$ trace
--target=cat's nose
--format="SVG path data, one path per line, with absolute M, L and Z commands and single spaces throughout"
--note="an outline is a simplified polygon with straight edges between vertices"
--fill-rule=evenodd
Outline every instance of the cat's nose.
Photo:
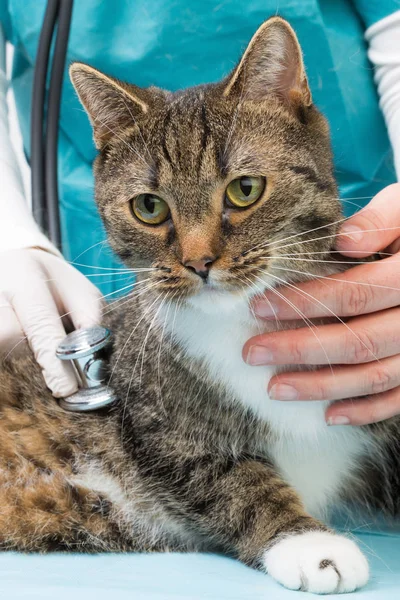
M 199 276 L 205 281 L 207 280 L 209 273 L 210 268 L 217 257 L 205 257 L 200 259 L 188 260 L 183 263 L 185 267 L 194 272 Z

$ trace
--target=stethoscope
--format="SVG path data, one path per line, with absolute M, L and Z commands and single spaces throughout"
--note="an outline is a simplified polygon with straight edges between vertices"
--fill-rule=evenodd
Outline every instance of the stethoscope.
M 73 5 L 73 0 L 48 0 L 39 41 L 34 74 L 31 116 L 31 140 L 30 157 L 32 180 L 32 212 L 39 226 L 57 247 L 61 247 L 61 237 L 59 207 L 57 158 L 58 152 L 58 127 L 62 86 Z M 60 360 L 69 361 L 73 368 L 79 384 L 79 391 L 59 401 L 61 407 L 68 411 L 85 412 L 100 409 L 113 403 L 117 397 L 106 383 L 106 361 L 110 340 L 110 333 L 104 326 L 74 331 L 65 337 L 55 353 Z M 56 27 L 53 59 L 51 68 L 49 92 L 47 96 L 47 122 L 45 122 L 46 80 L 49 67 L 50 51 Z

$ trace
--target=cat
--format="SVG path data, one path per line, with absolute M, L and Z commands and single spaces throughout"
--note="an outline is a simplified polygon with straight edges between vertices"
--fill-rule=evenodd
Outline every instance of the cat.
M 400 466 L 397 451 L 399 426 L 397 418 L 369 427 L 327 427 L 323 416 L 327 402 L 273 402 L 267 396 L 267 384 L 277 367 L 249 367 L 242 358 L 243 343 L 258 332 L 287 326 L 283 323 L 264 324 L 253 316 L 249 300 L 266 289 L 340 271 L 332 250 L 342 213 L 333 171 L 328 123 L 312 102 L 299 43 L 291 26 L 279 16 L 262 23 L 233 72 L 220 82 L 171 93 L 154 87 L 142 89 L 112 78 L 87 65 L 73 62 L 69 76 L 92 123 L 98 154 L 94 164 L 96 199 L 111 245 L 128 267 L 139 271 L 133 292 L 108 307 L 104 323 L 114 333 L 108 377 L 119 400 L 110 408 L 87 414 L 65 413 L 51 395 L 29 350 L 3 359 L 0 371 L 0 547 L 22 551 L 221 551 L 267 573 L 288 588 L 320 593 L 351 592 L 367 583 L 369 563 L 353 541 L 325 525 L 331 508 L 355 503 L 397 517 Z

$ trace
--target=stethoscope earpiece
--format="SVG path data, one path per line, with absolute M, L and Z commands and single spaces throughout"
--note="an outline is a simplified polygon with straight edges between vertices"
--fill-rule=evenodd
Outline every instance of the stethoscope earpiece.
M 61 360 L 71 362 L 78 380 L 80 389 L 75 393 L 59 401 L 60 406 L 67 411 L 84 412 L 96 410 L 109 405 L 115 401 L 116 397 L 112 390 L 105 384 L 106 378 L 106 352 L 110 342 L 111 334 L 109 330 L 99 325 L 91 328 L 76 330 L 66 336 L 56 350 L 57 357 Z

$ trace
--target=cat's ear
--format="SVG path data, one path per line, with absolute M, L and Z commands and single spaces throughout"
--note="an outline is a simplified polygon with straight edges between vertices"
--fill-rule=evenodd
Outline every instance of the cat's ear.
M 76 62 L 71 65 L 69 70 L 70 78 L 82 104 L 87 112 L 92 125 L 96 147 L 101 150 L 113 136 L 118 137 L 119 133 L 138 119 L 149 110 L 148 93 L 144 90 L 135 86 L 122 83 L 118 80 L 105 75 L 96 69 L 85 64 Z
M 279 17 L 272 17 L 261 25 L 251 40 L 238 66 L 225 82 L 224 96 L 237 95 L 243 100 L 251 100 L 260 101 L 271 95 L 277 97 L 290 106 L 308 106 L 312 104 L 312 99 L 305 72 L 301 49 L 296 34 L 288 22 Z

